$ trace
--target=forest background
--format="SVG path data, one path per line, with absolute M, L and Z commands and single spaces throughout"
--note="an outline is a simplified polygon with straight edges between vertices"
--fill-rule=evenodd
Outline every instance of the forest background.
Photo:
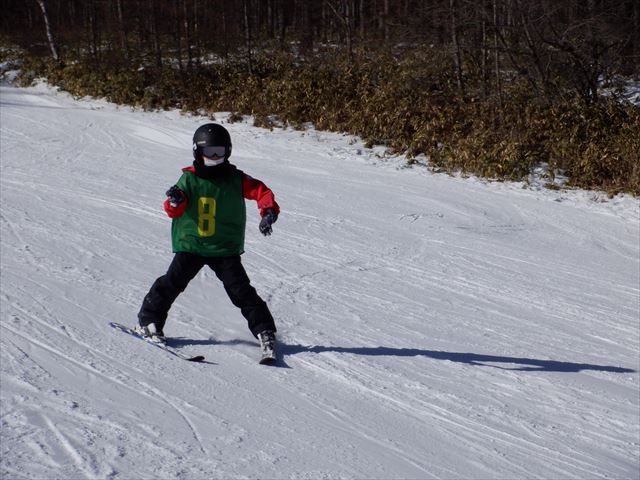
M 361 136 L 369 146 L 384 145 L 390 154 L 406 154 L 408 164 L 423 163 L 435 171 L 526 181 L 534 170 L 544 172 L 548 188 L 558 188 L 557 178 L 569 179 L 561 185 L 640 195 L 640 106 L 626 96 L 629 86 L 640 81 L 640 2 L 631 0 L 77 0 L 0 0 L 0 57 L 5 69 L 20 68 L 19 83 L 26 85 L 41 77 L 78 97 L 88 95 L 147 109 L 178 109 L 214 117 L 216 112 L 232 112 L 232 120 L 250 115 L 256 125 L 271 128 L 286 126 L 303 129 L 307 126 Z

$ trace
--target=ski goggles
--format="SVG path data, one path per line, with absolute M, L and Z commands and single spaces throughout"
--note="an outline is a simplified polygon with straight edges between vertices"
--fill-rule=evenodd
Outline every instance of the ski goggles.
M 211 158 L 216 157 L 226 157 L 227 147 L 223 146 L 204 146 L 201 151 L 203 156 Z

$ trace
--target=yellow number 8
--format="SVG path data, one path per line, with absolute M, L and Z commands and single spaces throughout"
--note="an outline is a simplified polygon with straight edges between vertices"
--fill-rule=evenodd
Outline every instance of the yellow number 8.
M 200 197 L 198 200 L 198 234 L 203 237 L 209 237 L 215 235 L 215 220 L 216 202 L 215 198 L 207 197 Z

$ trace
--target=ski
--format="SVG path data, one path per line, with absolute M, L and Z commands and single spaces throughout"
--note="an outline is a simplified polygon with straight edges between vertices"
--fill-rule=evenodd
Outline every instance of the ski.
M 133 329 L 124 325 L 114 322 L 110 322 L 110 326 L 117 330 L 131 335 L 143 341 L 148 344 L 153 345 L 175 356 L 187 361 L 196 362 L 203 362 L 205 358 L 203 355 L 189 356 L 169 346 L 164 343 L 159 343 L 148 340 L 143 337 Z
M 259 361 L 259 364 L 264 365 L 273 365 L 275 364 L 277 360 L 275 355 L 272 351 L 271 353 L 263 353 Z

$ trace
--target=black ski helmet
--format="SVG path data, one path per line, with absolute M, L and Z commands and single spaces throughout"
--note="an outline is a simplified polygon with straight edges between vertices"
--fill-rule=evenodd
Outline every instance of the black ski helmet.
M 225 154 L 224 159 L 227 161 L 231 154 L 232 146 L 230 135 L 228 131 L 221 125 L 213 123 L 209 123 L 199 127 L 195 132 L 193 136 L 193 151 L 194 159 L 198 160 L 202 160 L 202 151 L 204 147 L 213 146 L 225 147 Z

